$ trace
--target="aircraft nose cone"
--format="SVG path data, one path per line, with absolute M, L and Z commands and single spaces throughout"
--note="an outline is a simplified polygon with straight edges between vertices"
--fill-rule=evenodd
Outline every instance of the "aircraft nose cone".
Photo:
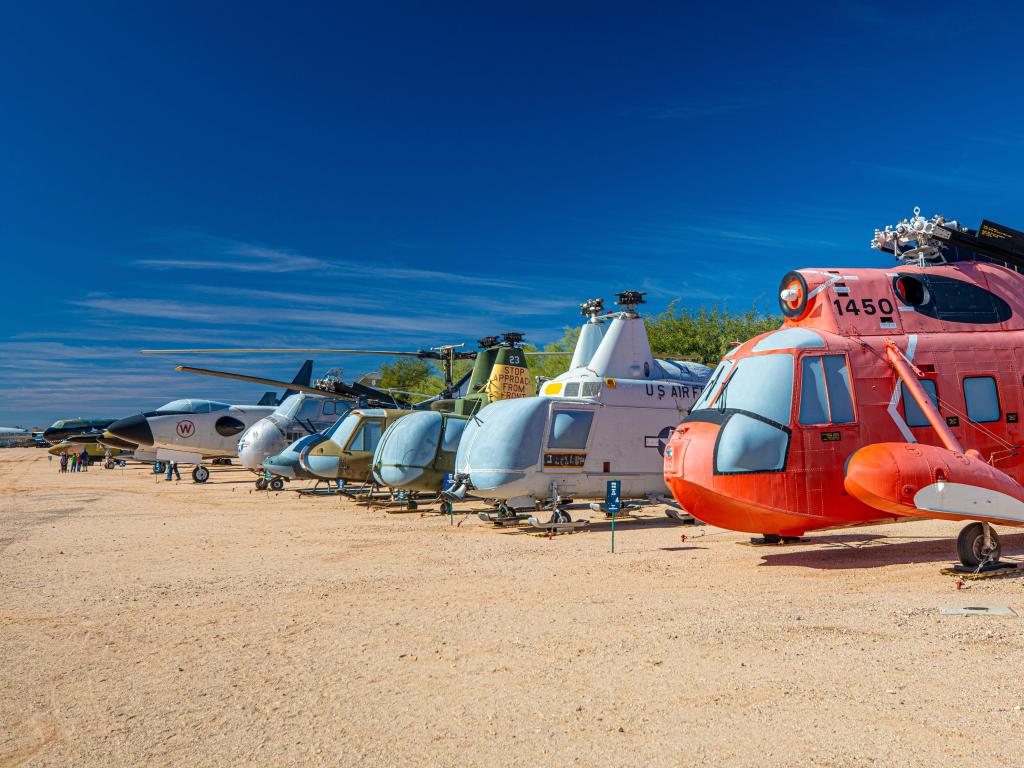
M 112 434 L 108 430 L 101 435 L 98 442 L 108 447 L 126 450 L 131 450 L 135 448 L 137 444 L 120 438 Z
M 153 434 L 147 419 L 144 415 L 138 414 L 127 418 L 116 421 L 109 426 L 106 430 L 116 437 L 140 445 L 154 445 Z
M 55 438 L 57 434 L 57 430 L 53 428 L 48 428 L 43 431 L 42 436 L 44 440 L 51 443 L 55 442 Z

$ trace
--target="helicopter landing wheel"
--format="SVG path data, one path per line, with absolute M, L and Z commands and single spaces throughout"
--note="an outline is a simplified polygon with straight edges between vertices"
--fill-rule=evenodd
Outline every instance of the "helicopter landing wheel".
M 1001 552 L 1001 544 L 995 530 L 988 525 L 978 522 L 973 522 L 964 527 L 958 536 L 957 543 L 957 553 L 960 560 L 963 565 L 970 568 L 978 568 L 985 565 L 999 563 Z M 988 527 L 989 540 L 986 544 L 985 531 Z
M 269 481 L 269 485 L 270 489 L 275 491 L 279 491 L 283 490 L 284 486 L 284 482 L 283 478 L 279 477 L 275 477 Z
M 113 459 L 109 459 L 104 464 L 105 468 L 109 470 L 114 469 L 115 465 L 115 463 Z
M 445 499 L 440 502 L 440 510 L 441 514 L 447 515 L 451 515 L 453 511 L 453 503 L 449 500 Z
M 209 479 L 210 473 L 208 469 L 201 465 L 197 465 L 192 472 L 192 478 L 195 483 L 204 483 Z
M 255 486 L 257 490 L 265 490 L 267 487 L 267 479 L 261 476 L 257 478 L 255 482 Z
M 572 522 L 572 518 L 568 512 L 557 507 L 553 512 L 550 523 L 568 523 Z

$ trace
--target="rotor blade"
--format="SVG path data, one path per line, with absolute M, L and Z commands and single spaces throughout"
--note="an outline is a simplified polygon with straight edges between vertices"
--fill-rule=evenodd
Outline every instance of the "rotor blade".
M 526 351 L 523 353 L 530 356 L 547 355 L 560 355 L 571 356 L 573 352 L 569 351 Z
M 140 351 L 142 355 L 199 354 L 308 354 L 357 354 L 374 355 L 419 357 L 430 356 L 430 353 L 380 350 L 340 349 L 281 349 L 259 348 L 219 348 L 215 349 L 146 349 Z
M 312 387 L 265 378 L 192 367 L 186 366 L 176 366 L 175 370 L 184 372 L 262 384 L 279 388 L 290 388 L 301 392 L 328 397 L 336 396 L 336 394 Z

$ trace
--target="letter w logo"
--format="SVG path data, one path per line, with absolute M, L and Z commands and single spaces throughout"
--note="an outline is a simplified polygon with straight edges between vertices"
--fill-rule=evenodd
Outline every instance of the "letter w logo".
M 181 437 L 185 438 L 190 437 L 194 434 L 194 423 L 188 420 L 184 420 L 177 423 L 177 434 Z

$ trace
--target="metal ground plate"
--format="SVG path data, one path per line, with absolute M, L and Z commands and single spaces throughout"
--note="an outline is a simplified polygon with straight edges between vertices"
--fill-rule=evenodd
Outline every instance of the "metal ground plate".
M 1017 616 L 1016 612 L 1011 608 L 1007 606 L 953 606 L 951 607 L 940 607 L 939 610 L 940 615 L 955 616 Z

